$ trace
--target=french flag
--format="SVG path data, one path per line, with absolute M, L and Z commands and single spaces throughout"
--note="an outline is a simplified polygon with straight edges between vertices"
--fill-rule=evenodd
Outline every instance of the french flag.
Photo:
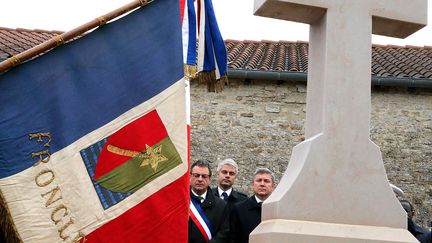
M 24 242 L 153 242 L 157 243 L 174 242 L 187 242 L 189 209 L 188 138 L 186 120 L 185 84 L 182 53 L 179 2 L 169 0 L 159 0 L 153 2 L 65 44 L 43 54 L 0 75 L 0 202 L 7 211 L 3 211 L 2 219 L 8 219 L 12 226 L 9 232 Z
M 197 32 L 196 13 L 194 4 L 194 0 L 181 0 L 180 3 L 182 27 L 183 52 L 183 59 L 185 64 L 190 65 L 196 65 L 196 60 Z
M 226 74 L 227 66 L 227 53 L 225 45 L 221 34 L 218 25 L 212 2 L 211 0 L 199 0 L 198 9 L 199 7 L 199 32 L 197 70 L 198 68 L 198 72 L 205 71 L 211 71 L 215 70 L 216 79 L 220 79 L 222 77 Z

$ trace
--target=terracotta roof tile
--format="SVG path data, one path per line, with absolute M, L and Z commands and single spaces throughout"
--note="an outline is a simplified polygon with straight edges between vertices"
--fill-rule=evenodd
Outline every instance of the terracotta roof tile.
M 262 70 L 269 71 L 273 69 L 274 62 L 273 59 L 277 51 L 277 45 L 274 43 L 269 41 L 267 49 L 264 54 L 262 60 L 261 65 L 262 63 L 260 70 Z
M 286 55 L 286 50 L 284 45 L 282 45 L 278 44 L 276 50 L 276 55 L 270 58 L 275 58 L 273 69 L 277 71 L 285 71 L 287 62 Z
M 20 53 L 37 45 L 57 35 L 63 32 L 57 31 L 31 30 L 25 29 L 13 29 L 0 27 L 0 58 L 5 59 Z
M 248 40 L 225 40 L 228 56 L 228 67 L 231 69 L 240 69 L 285 72 L 295 72 L 308 73 L 308 43 L 303 41 L 291 42 L 293 41 L 280 41 L 264 40 L 260 41 Z M 371 71 L 372 75 L 379 77 L 409 78 L 422 79 L 432 79 L 432 46 L 411 46 L 379 45 L 373 44 L 371 51 L 372 56 Z M 10 57 L 39 44 L 63 32 L 59 31 L 52 31 L 0 28 L 0 61 Z

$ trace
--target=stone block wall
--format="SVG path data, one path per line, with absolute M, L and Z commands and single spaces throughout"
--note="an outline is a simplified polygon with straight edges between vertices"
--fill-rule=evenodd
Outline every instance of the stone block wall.
M 217 159 L 232 158 L 239 164 L 240 170 L 236 188 L 249 194 L 252 193 L 250 185 L 255 167 L 267 167 L 275 173 L 277 181 L 281 178 L 288 164 L 293 147 L 304 140 L 304 125 L 306 109 L 306 83 L 251 80 L 249 81 L 239 80 L 230 80 L 230 84 L 222 93 L 208 93 L 205 86 L 191 83 L 191 107 L 192 111 L 191 124 L 191 155 L 192 161 L 202 158 L 211 160 L 214 174 Z M 432 90 L 411 90 L 404 88 L 374 88 L 372 92 L 371 139 L 380 147 L 389 181 L 402 189 L 416 208 L 416 221 L 425 227 L 432 216 Z

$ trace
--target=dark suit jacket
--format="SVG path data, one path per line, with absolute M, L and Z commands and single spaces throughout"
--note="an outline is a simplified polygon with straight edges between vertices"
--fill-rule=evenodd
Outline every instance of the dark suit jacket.
M 242 193 L 243 192 L 236 191 L 233 189 L 227 200 L 227 205 L 229 212 L 233 204 L 246 200 L 248 198 L 246 194 Z M 212 189 L 213 193 L 216 197 L 220 198 L 219 192 L 217 187 L 213 188 Z
M 427 233 L 423 234 L 423 235 L 418 237 L 418 239 L 420 242 L 421 243 L 432 243 L 432 232 L 430 231 Z
M 419 225 L 415 223 L 412 219 L 408 218 L 408 231 L 413 234 L 412 235 L 416 237 L 417 241 L 418 239 L 420 243 L 432 243 L 432 239 L 431 232 L 428 230 L 423 228 Z
M 206 198 L 200 206 L 206 216 L 211 223 L 214 230 L 213 238 L 208 242 L 213 243 L 223 243 L 228 242 L 229 225 L 228 218 L 228 212 L 225 201 L 221 199 L 214 196 L 211 190 L 208 186 Z M 206 243 L 205 239 L 195 224 L 189 216 L 188 231 L 189 243 Z M 191 200 L 200 201 L 191 191 L 190 194 Z
M 261 205 L 257 203 L 257 202 L 254 196 L 253 196 L 239 203 L 234 204 L 231 209 L 230 216 L 230 235 L 229 233 L 231 243 L 249 243 L 249 235 L 258 225 L 261 221 Z

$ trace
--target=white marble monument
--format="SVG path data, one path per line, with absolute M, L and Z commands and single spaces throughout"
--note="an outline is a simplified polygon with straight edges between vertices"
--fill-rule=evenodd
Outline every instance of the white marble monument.
M 310 24 L 309 63 L 307 90 L 306 140 L 294 147 L 287 170 L 276 189 L 263 205 L 262 222 L 251 234 L 249 242 L 333 242 L 418 242 L 406 229 L 407 220 L 405 212 L 391 190 L 386 174 L 379 148 L 370 139 L 371 65 L 371 33 L 404 38 L 425 26 L 427 22 L 427 0 L 255 0 L 255 15 L 295 21 Z

